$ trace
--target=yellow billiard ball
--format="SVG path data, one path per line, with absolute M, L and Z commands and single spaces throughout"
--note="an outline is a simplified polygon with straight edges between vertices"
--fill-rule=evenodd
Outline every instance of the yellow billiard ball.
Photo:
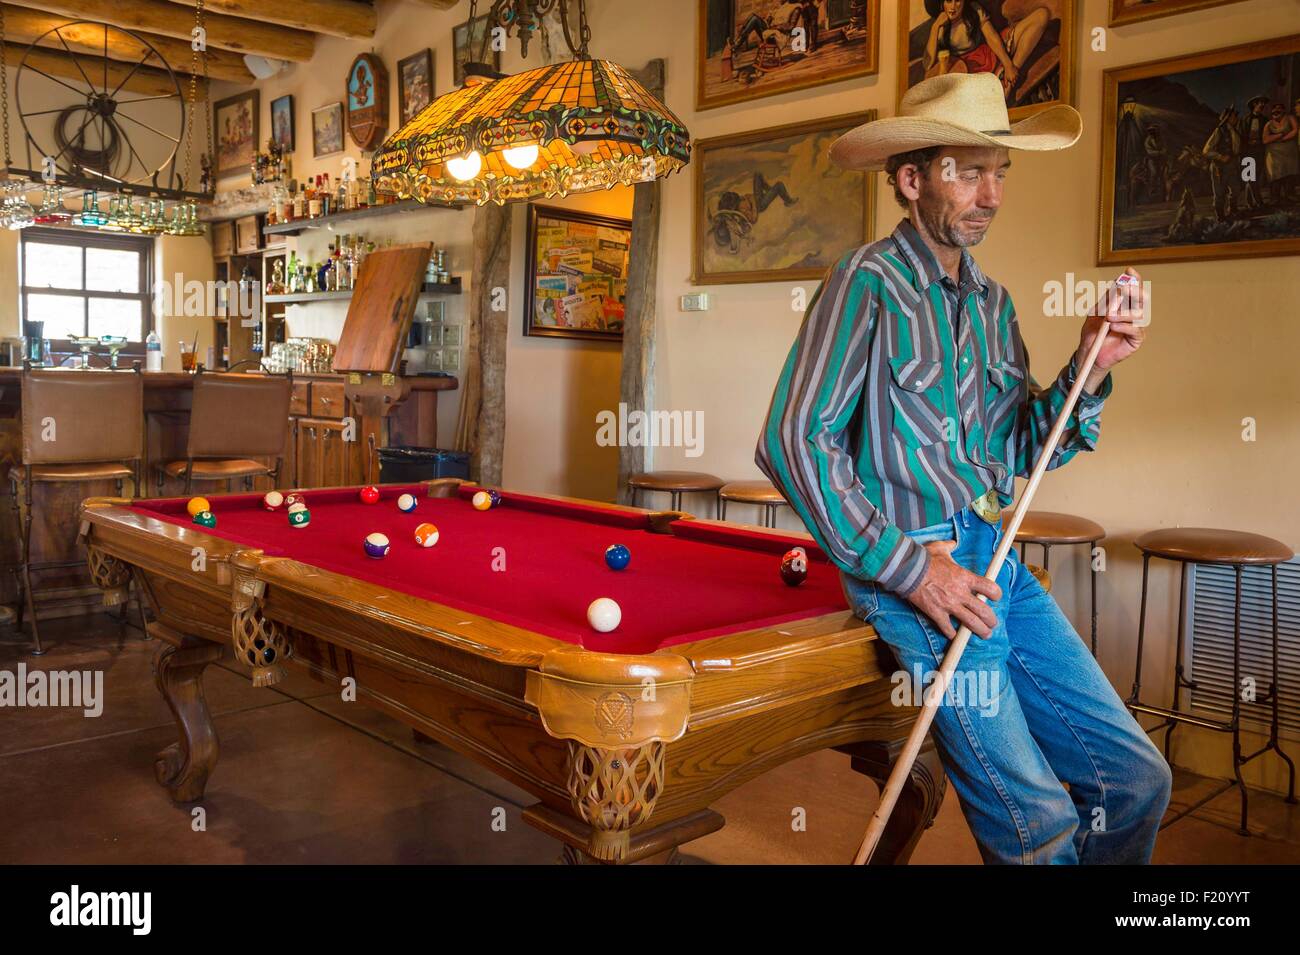
M 492 501 L 488 492 L 484 491 L 479 491 L 474 494 L 471 500 L 473 507 L 478 510 L 483 511 L 490 509 L 492 506 Z
M 208 500 L 203 497 L 194 497 L 189 500 L 187 504 L 187 511 L 190 516 L 194 517 L 203 512 L 207 511 L 211 511 L 211 506 Z

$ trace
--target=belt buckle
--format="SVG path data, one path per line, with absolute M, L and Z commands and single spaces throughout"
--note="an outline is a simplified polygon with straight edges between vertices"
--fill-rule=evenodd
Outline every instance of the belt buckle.
M 984 520 L 991 524 L 1000 524 L 1001 518 L 1001 507 L 996 495 L 996 490 L 992 488 L 972 501 L 971 506 L 973 511 Z

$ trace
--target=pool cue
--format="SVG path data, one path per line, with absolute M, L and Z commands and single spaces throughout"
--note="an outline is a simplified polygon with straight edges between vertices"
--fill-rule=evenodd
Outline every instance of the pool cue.
M 855 866 L 869 862 L 883 833 L 958 663 L 973 631 L 964 624 L 950 643 L 935 679 L 925 694 L 922 708 L 881 793 L 880 801 L 870 821 L 854 860 Z M 984 575 L 988 580 L 995 580 L 1014 541 L 1030 503 L 1101 349 L 1109 329 L 1109 319 L 1117 310 L 1117 305 L 1124 299 L 1123 288 L 1134 282 L 1125 272 L 1117 284 L 1121 291 L 1109 301 L 1103 323 L 1094 340 L 1072 387 L 1033 469 L 1014 513 Z M 981 593 L 977 598 L 987 603 L 987 597 Z

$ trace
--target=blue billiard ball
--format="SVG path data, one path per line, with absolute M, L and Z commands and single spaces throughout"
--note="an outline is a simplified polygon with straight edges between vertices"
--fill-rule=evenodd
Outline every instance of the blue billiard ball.
M 398 508 L 403 512 L 411 512 L 415 510 L 418 504 L 417 498 L 414 495 L 407 493 L 400 495 L 397 501 Z
M 364 549 L 367 555 L 372 558 L 383 558 L 388 554 L 390 546 L 389 540 L 384 534 L 376 532 L 366 536 L 364 543 Z
M 502 500 L 499 491 L 492 489 L 487 492 L 488 494 L 492 509 L 500 506 Z
M 630 550 L 624 545 L 620 544 L 613 544 L 606 549 L 605 554 L 605 560 L 609 568 L 615 570 L 622 570 L 626 568 L 630 562 L 631 556 Z

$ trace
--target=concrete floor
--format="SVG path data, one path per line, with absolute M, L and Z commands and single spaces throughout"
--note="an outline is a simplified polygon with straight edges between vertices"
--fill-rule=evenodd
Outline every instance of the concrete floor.
M 152 641 L 104 616 L 44 622 L 45 657 L 32 658 L 11 628 L 0 634 L 0 669 L 13 671 L 19 661 L 41 668 L 104 670 L 104 714 L 86 719 L 79 710 L 18 708 L 0 711 L 0 863 L 552 863 L 558 856 L 557 844 L 522 822 L 521 809 L 532 801 L 527 795 L 441 745 L 416 742 L 408 728 L 360 704 L 347 704 L 295 670 L 278 689 L 255 689 L 235 665 L 209 667 L 204 684 L 220 738 L 221 757 L 202 803 L 205 828 L 196 825 L 192 807 L 175 807 L 152 777 L 153 754 L 176 739 L 170 713 L 152 683 Z M 728 821 L 723 830 L 689 845 L 683 861 L 705 863 L 843 863 L 850 858 L 878 796 L 874 784 L 849 770 L 847 756 L 824 751 L 793 762 L 746 784 L 714 806 Z M 1237 794 L 1230 791 L 1161 832 L 1154 859 L 1158 863 L 1299 863 L 1300 810 L 1271 793 L 1251 792 L 1251 838 L 1236 835 Z M 921 840 L 913 864 L 979 864 L 979 854 L 951 791 L 933 827 Z M 1221 783 L 1217 780 L 1176 772 L 1171 815 Z M 792 832 L 791 817 L 797 807 L 806 811 L 806 831 Z M 504 831 L 492 824 L 504 811 Z

